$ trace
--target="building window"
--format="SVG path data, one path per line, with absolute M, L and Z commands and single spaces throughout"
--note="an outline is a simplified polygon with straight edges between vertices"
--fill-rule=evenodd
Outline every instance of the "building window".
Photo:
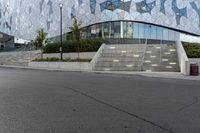
M 100 38 L 102 37 L 102 24 L 97 24 L 96 29 L 97 33 L 97 37 Z
M 139 38 L 139 24 L 135 22 L 133 28 L 134 28 L 133 32 L 134 30 L 133 37 L 135 38 Z
M 157 37 L 157 26 L 151 26 L 151 39 L 156 39 Z
M 152 25 L 151 24 L 147 24 L 136 22 L 132 22 L 114 21 L 112 22 L 107 22 L 89 26 L 88 27 L 82 28 L 82 37 L 86 38 L 126 38 L 141 39 L 145 39 L 164 40 L 169 40 L 174 41 L 178 39 L 179 37 L 179 32 L 166 28 L 161 27 Z
M 151 25 L 147 24 L 145 24 L 144 27 L 144 32 L 145 30 L 144 35 L 145 40 L 146 39 L 150 39 L 151 35 Z
M 107 23 L 103 23 L 103 33 L 105 38 L 109 38 L 110 30 L 110 26 L 108 21 Z
M 96 38 L 97 31 L 96 30 L 96 25 L 92 25 L 91 28 L 91 36 L 92 38 Z
M 90 0 L 90 10 L 92 14 L 95 14 L 96 8 L 96 0 Z
M 168 30 L 169 32 L 169 40 L 173 41 L 174 39 L 175 41 L 175 32 L 172 30 Z
M 139 24 L 139 38 L 144 38 L 144 24 L 140 23 Z
M 157 27 L 157 39 L 159 40 L 163 40 L 163 28 L 159 27 Z
M 114 38 L 120 38 L 120 22 L 112 22 L 111 25 L 111 37 Z
M 84 29 L 83 27 L 81 34 L 82 38 L 87 38 L 87 27 L 85 27 Z M 68 39 L 68 33 L 67 35 L 67 41 Z
M 165 28 L 163 31 L 163 40 L 169 40 L 169 34 L 168 29 Z
M 91 38 L 91 26 L 88 26 L 87 29 L 87 38 Z
M 131 22 L 124 22 L 123 25 L 123 30 L 124 38 L 133 38 L 133 23 Z

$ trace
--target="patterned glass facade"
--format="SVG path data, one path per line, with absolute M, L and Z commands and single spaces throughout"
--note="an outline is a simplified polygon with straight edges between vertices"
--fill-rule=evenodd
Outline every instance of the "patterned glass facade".
M 63 6 L 63 32 L 70 32 L 69 27 L 73 24 L 72 18 L 75 17 L 82 23 L 82 27 L 87 27 L 92 25 L 96 25 L 87 29 L 88 31 L 92 30 L 92 33 L 88 33 L 88 35 L 93 34 L 107 38 L 112 38 L 110 37 L 118 38 L 116 37 L 137 38 L 171 38 L 173 34 L 169 34 L 170 30 L 165 30 L 160 27 L 163 27 L 190 34 L 200 35 L 200 0 L 62 0 Z M 61 0 L 0 0 L 0 31 L 7 34 L 16 36 L 22 38 L 28 39 L 32 39 L 36 36 L 36 31 L 40 28 L 44 28 L 47 33 L 48 33 L 48 37 L 51 37 L 59 35 L 59 29 L 60 17 L 59 4 Z M 110 24 L 104 22 L 115 22 Z M 149 23 L 150 25 L 143 24 L 141 23 Z M 121 20 L 123 23 L 122 25 Z M 132 23 L 137 22 L 139 23 Z

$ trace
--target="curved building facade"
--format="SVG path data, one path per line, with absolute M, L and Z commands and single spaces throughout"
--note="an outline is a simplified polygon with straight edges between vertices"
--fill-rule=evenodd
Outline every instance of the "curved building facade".
M 69 32 L 69 27 L 73 24 L 72 18 L 75 17 L 81 22 L 85 37 L 97 37 L 99 36 L 105 38 L 146 38 L 164 40 L 176 40 L 180 32 L 200 36 L 200 0 L 63 0 L 63 28 L 64 32 Z M 12 35 L 22 38 L 31 39 L 35 36 L 37 29 L 42 28 L 48 33 L 48 37 L 59 35 L 60 12 L 59 5 L 60 0 L 0 0 L 0 31 Z

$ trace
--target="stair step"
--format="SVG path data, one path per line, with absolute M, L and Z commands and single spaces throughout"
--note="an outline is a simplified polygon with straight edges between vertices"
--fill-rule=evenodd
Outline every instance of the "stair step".
M 95 67 L 95 69 L 93 70 L 100 71 L 141 71 L 142 69 L 138 67 L 110 67 L 112 68 L 104 67 Z
M 140 71 L 144 70 L 145 71 L 149 70 L 154 71 L 180 71 L 179 65 L 178 62 L 178 58 L 176 48 L 174 44 L 165 44 L 159 45 L 161 44 L 155 44 L 147 45 L 141 45 L 137 44 L 139 45 L 106 45 L 96 62 L 95 65 L 94 70 L 101 71 Z

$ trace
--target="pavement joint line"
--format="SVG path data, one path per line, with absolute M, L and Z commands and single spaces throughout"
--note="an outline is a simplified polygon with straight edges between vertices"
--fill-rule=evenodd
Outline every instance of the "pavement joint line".
M 134 117 L 140 120 L 150 124 L 165 131 L 169 133 L 175 133 L 175 132 L 160 125 L 155 123 L 140 116 L 136 114 L 132 113 L 129 112 L 125 110 L 115 106 L 111 104 L 107 103 L 92 96 L 88 95 L 88 94 L 78 90 L 74 89 L 70 87 L 66 87 L 66 88 L 82 95 L 89 98 L 90 99 L 91 99 L 97 102 L 98 103 L 100 103 L 107 106 L 120 112 L 122 112 L 129 115 L 130 116 Z

